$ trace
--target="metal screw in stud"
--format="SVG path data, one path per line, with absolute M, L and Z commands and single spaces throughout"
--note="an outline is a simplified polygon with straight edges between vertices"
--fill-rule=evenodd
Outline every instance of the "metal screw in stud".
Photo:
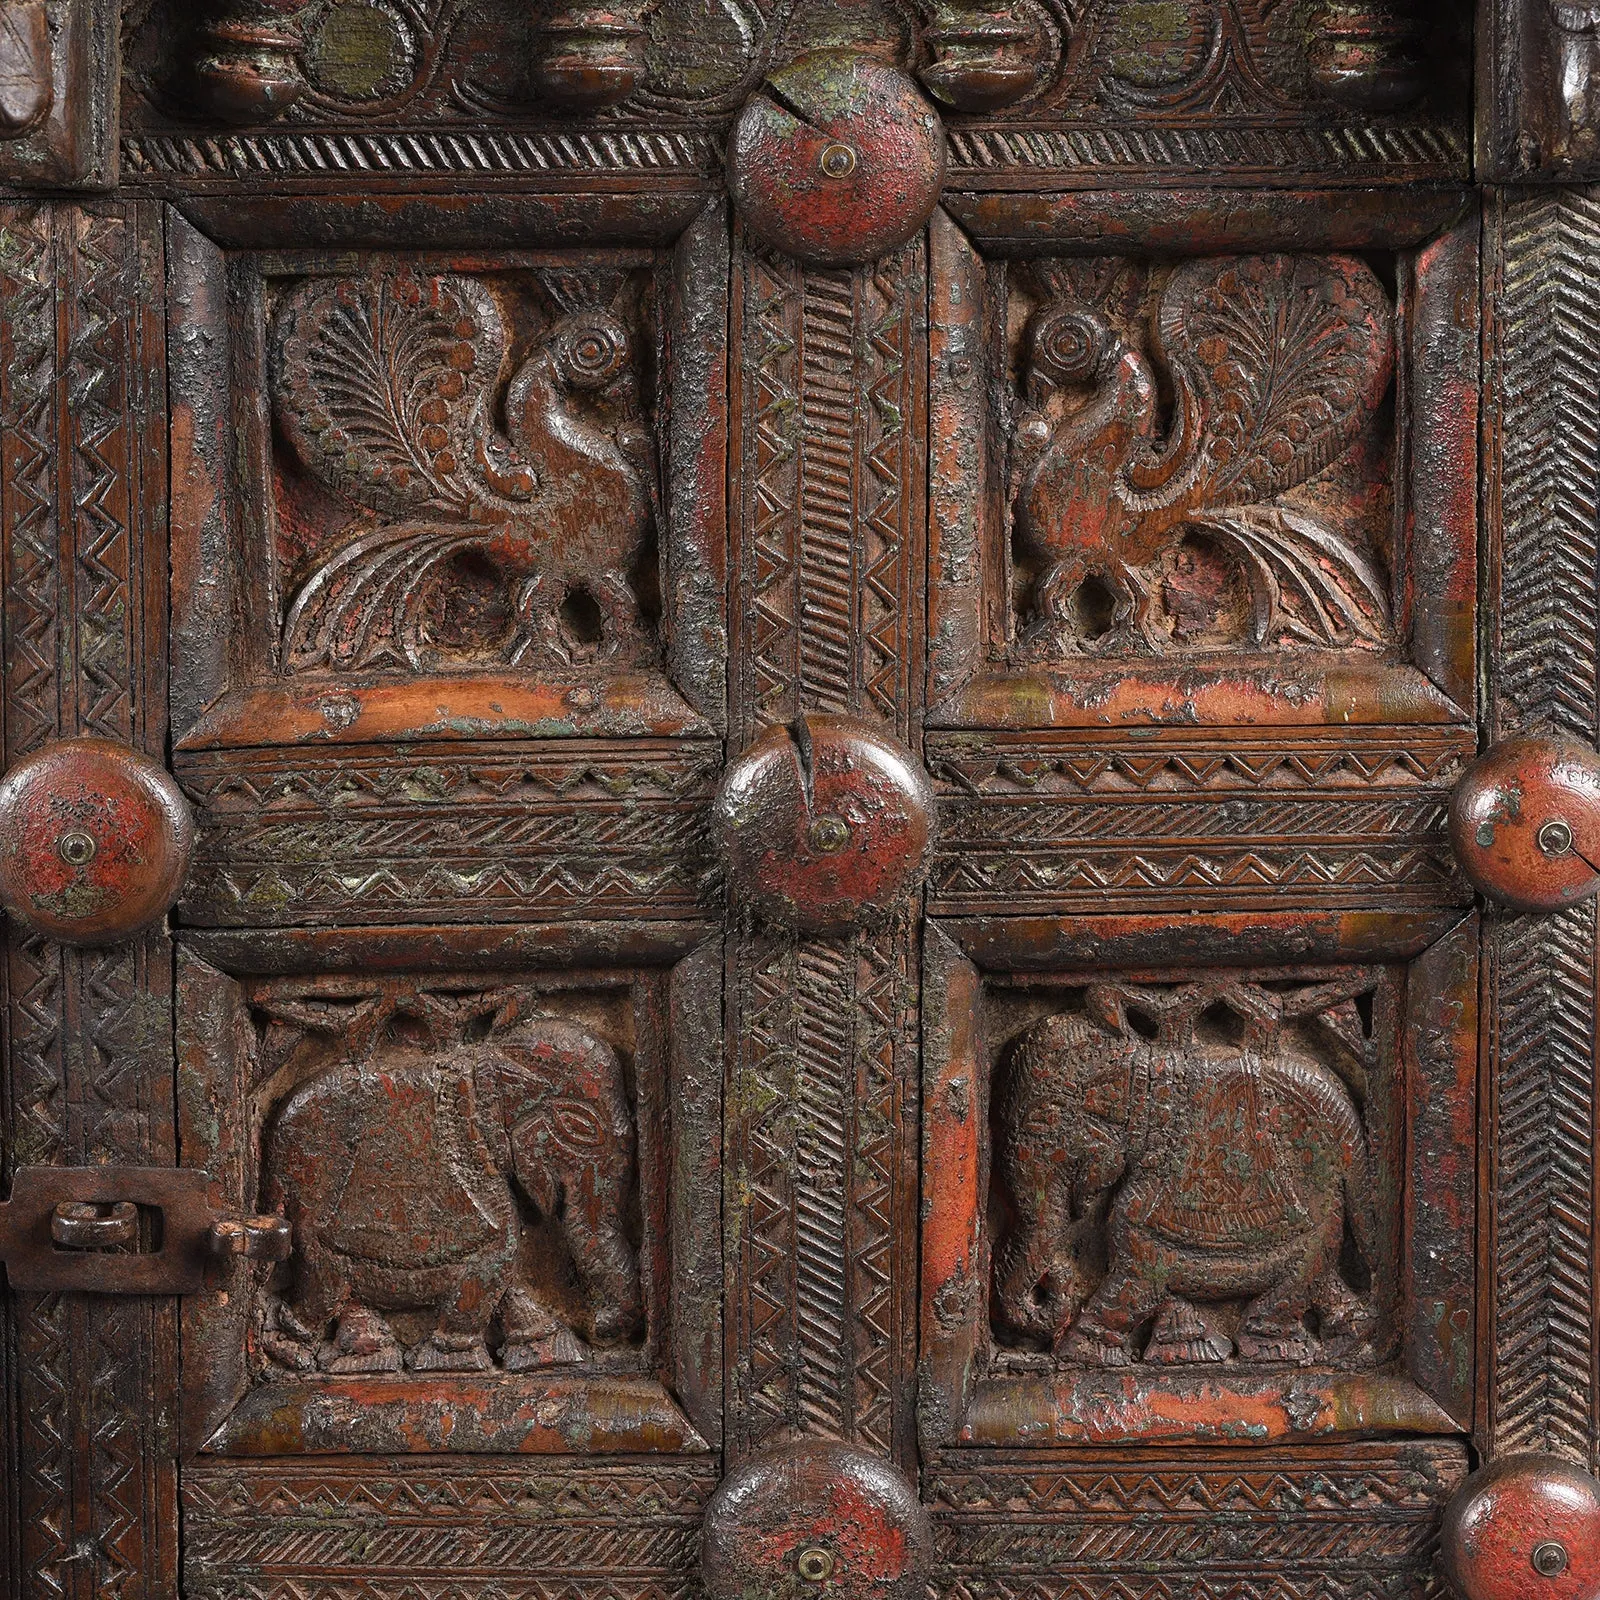
M 1559 1576 L 1567 1566 L 1569 1558 L 1565 1546 L 1558 1541 L 1548 1540 L 1535 1546 L 1531 1553 L 1531 1564 L 1540 1575 L 1549 1578 Z
M 809 831 L 809 840 L 815 850 L 826 854 L 838 853 L 846 847 L 850 838 L 850 828 L 842 818 L 830 815 L 817 818 L 812 824 Z
M 814 1583 L 820 1583 L 826 1580 L 834 1570 L 835 1562 L 833 1554 L 824 1548 L 812 1546 L 802 1550 L 797 1559 L 797 1571 L 804 1580 Z
M 93 860 L 97 852 L 96 840 L 89 834 L 82 831 L 71 831 L 61 836 L 57 844 L 58 853 L 66 864 L 77 867 L 85 866 Z
M 1537 835 L 1537 843 L 1541 851 L 1548 856 L 1562 856 L 1572 849 L 1574 840 L 1572 830 L 1569 824 L 1560 820 L 1551 820 L 1543 824 Z
M 852 175 L 857 165 L 857 154 L 850 146 L 840 143 L 830 143 L 821 152 L 819 164 L 824 176 L 834 179 L 842 179 Z

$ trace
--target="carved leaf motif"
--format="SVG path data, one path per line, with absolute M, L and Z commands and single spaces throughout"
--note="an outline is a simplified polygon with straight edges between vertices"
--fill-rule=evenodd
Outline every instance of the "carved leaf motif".
M 1383 577 L 1373 562 L 1317 520 L 1281 506 L 1234 507 L 1195 519 L 1220 535 L 1243 555 L 1252 586 L 1255 644 L 1379 648 L 1390 635 L 1390 611 Z
M 1386 295 L 1368 267 L 1353 258 L 1278 254 L 1191 261 L 1176 269 L 1162 294 L 1157 325 L 1160 350 L 1172 373 L 1181 414 L 1199 414 L 1201 432 L 1195 503 L 1245 504 L 1267 500 L 1308 480 L 1333 462 L 1352 444 L 1388 387 L 1392 362 L 1391 313 Z
M 392 515 L 469 521 L 487 498 L 473 470 L 489 397 L 507 348 L 507 335 L 493 298 L 475 280 L 454 276 L 421 276 L 402 270 L 373 279 L 315 280 L 297 289 L 279 314 L 275 397 L 279 426 L 304 465 L 356 503 Z
M 479 533 L 436 527 L 416 526 L 375 530 L 344 547 L 316 572 L 296 597 L 284 628 L 284 668 L 291 671 L 327 668 L 342 671 L 390 665 L 420 669 L 425 663 L 426 649 L 419 632 L 420 600 L 441 563 L 483 537 Z

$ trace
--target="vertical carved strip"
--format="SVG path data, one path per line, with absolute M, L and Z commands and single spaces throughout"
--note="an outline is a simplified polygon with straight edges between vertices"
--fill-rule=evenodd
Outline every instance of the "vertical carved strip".
M 860 458 L 854 341 L 857 321 L 855 273 L 813 271 L 805 274 L 801 293 L 800 464 L 799 484 L 800 604 L 804 625 L 799 631 L 800 699 L 807 708 L 845 713 L 852 699 L 857 581 L 853 558 Z
M 925 244 L 921 238 L 864 273 L 858 313 L 868 352 L 862 411 L 865 465 L 861 487 L 861 526 L 856 538 L 862 577 L 860 610 L 859 695 L 863 711 L 893 727 L 902 740 L 910 741 L 920 728 L 924 664 L 923 628 L 918 626 L 925 546 L 927 474 L 927 269 Z
M 728 1103 L 728 1446 L 739 1454 L 794 1429 L 858 1442 L 904 1458 L 911 1448 L 910 1375 L 903 1358 L 911 1275 L 890 1268 L 914 1247 L 916 922 L 908 910 L 880 929 L 831 939 L 800 940 L 743 929 L 729 939 L 730 1049 Z M 920 589 L 926 419 L 926 284 L 921 241 L 870 268 L 818 272 L 747 250 L 737 258 L 734 278 L 735 624 L 740 630 L 732 716 L 737 750 L 762 728 L 813 711 L 879 721 L 907 740 L 919 725 L 922 666 L 912 608 Z
M 725 207 L 714 203 L 688 228 L 675 249 L 670 280 L 671 325 L 681 330 L 668 352 L 669 423 L 667 429 L 665 540 L 668 674 L 696 708 L 720 731 L 727 717 L 727 436 L 729 236 Z
M 120 41 L 121 7 L 117 0 L 0 0 L 0 167 L 0 182 L 38 189 L 106 190 L 116 185 L 118 167 L 117 113 L 121 71 Z
M 843 1432 L 850 1414 L 847 1255 L 848 1152 L 853 1130 L 852 939 L 808 940 L 798 945 L 792 976 L 805 998 L 797 1008 L 793 1041 L 794 1162 L 795 1270 L 799 1410 L 808 1428 L 831 1434 Z
M 0 232 L 0 502 L 5 605 L 5 730 L 7 763 L 47 742 L 60 722 L 59 609 L 62 559 L 53 399 L 58 353 L 55 283 L 57 249 L 51 207 L 8 208 Z M 62 1296 L 10 1296 L 7 1345 L 15 1360 L 4 1390 L 18 1457 L 8 1524 L 15 1517 L 11 1578 L 15 1591 L 30 1594 L 65 1594 L 70 1536 L 70 1308 Z M 15 1165 L 61 1162 L 65 1147 L 64 1066 L 62 1059 L 63 963 L 58 946 L 10 931 L 7 941 L 7 1184 Z
M 991 311 L 987 301 L 984 264 L 967 238 L 942 209 L 930 222 L 930 391 L 929 608 L 927 628 L 928 704 L 937 708 L 977 671 L 983 646 L 981 569 L 1000 519 L 995 514 L 998 495 L 997 430 L 988 426 L 985 345 Z
M 1491 415 L 1488 501 L 1500 570 L 1498 663 L 1490 685 L 1491 734 L 1556 733 L 1593 743 L 1600 734 L 1596 560 L 1600 488 L 1600 405 L 1592 379 L 1600 354 L 1600 199 L 1594 192 L 1556 191 L 1494 197 L 1490 291 L 1491 393 L 1498 397 L 1498 416 Z M 1592 905 L 1549 917 L 1496 916 L 1488 939 L 1487 1027 L 1494 1109 L 1490 1149 L 1492 1306 L 1487 1436 L 1493 1450 L 1553 1449 L 1593 1460 L 1600 1452 L 1594 1167 L 1596 1140 L 1596 913 Z
M 0 435 L 0 554 L 5 576 L 5 756 L 7 763 L 53 739 L 88 732 L 164 751 L 164 379 L 160 215 L 154 207 L 55 207 L 9 209 L 0 219 Z M 17 1416 L 16 1591 L 24 1597 L 151 1593 L 175 1558 L 175 1482 L 170 1462 L 170 1419 L 149 1397 L 173 1393 L 173 1308 L 159 1302 L 60 1296 L 12 1296 L 15 1365 L 5 1393 Z M 8 1102 L 12 1163 L 165 1163 L 174 1160 L 170 945 L 160 933 L 119 949 L 77 951 L 11 932 L 7 948 Z
M 735 625 L 739 631 L 732 713 L 735 748 L 743 746 L 761 726 L 790 718 L 796 710 L 799 679 L 796 521 L 799 487 L 799 326 L 801 269 L 793 262 L 745 252 L 738 258 L 733 315 L 734 366 L 732 415 L 735 427 Z
M 1501 549 L 1500 662 L 1494 686 L 1497 737 L 1541 730 L 1591 740 L 1597 727 L 1596 637 L 1600 619 L 1596 566 L 1600 503 L 1600 401 L 1592 380 L 1600 347 L 1600 196 L 1594 191 L 1552 191 L 1527 197 L 1500 196 L 1495 213 L 1499 225 L 1493 386 L 1499 409 L 1498 516 Z
M 901 1351 L 910 1350 L 917 1282 L 908 1264 L 915 1260 L 918 1126 L 916 1089 L 919 991 L 919 921 L 913 909 L 906 909 L 888 928 L 859 941 L 856 954 L 854 1059 L 857 1065 L 855 1138 L 850 1153 L 849 1186 L 852 1200 L 846 1256 L 854 1339 L 853 1437 L 905 1462 L 912 1458 L 914 1431 L 912 1374 L 903 1368 Z
M 748 658 L 739 663 L 734 716 L 740 745 L 764 725 L 787 720 L 802 710 L 845 712 L 882 720 L 904 740 L 914 732 L 920 652 L 908 620 L 920 580 L 925 491 L 926 268 L 921 240 L 875 266 L 850 272 L 806 271 L 790 261 L 746 251 L 739 260 L 733 339 L 740 358 L 735 392 L 737 557 L 735 600 Z

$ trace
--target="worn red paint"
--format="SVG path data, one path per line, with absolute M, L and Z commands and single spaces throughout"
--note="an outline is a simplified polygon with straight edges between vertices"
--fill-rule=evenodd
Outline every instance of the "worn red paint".
M 1451 840 L 1460 865 L 1477 888 L 1491 899 L 1523 911 L 1554 911 L 1592 897 L 1600 885 L 1600 755 L 1574 742 L 1544 739 L 1512 739 L 1495 746 L 1470 767 L 1456 787 L 1450 809 Z
M 1463 1600 L 1595 1600 L 1600 1594 L 1600 1482 L 1564 1458 L 1539 1454 L 1505 1455 L 1472 1476 L 1448 1504 L 1441 1533 L 1443 1566 Z
M 90 944 L 119 940 L 162 917 L 177 898 L 193 844 L 193 826 L 187 803 L 171 777 L 151 760 L 125 746 L 103 739 L 77 739 L 49 745 L 15 765 L 0 784 L 0 898 L 9 913 L 37 932 L 68 942 Z
M 737 1600 L 754 1592 L 780 1600 L 909 1600 L 921 1592 L 931 1555 L 931 1528 L 914 1486 L 889 1462 L 848 1444 L 808 1439 L 778 1446 L 733 1469 L 708 1505 L 701 1544 L 702 1579 L 713 1600 Z
M 924 225 L 937 202 L 945 178 L 945 137 L 938 117 L 911 80 L 892 67 L 856 52 L 827 50 L 802 56 L 769 77 L 766 88 L 748 100 L 733 130 L 728 151 L 729 187 L 747 229 L 757 238 L 805 262 L 836 265 L 871 261 L 907 241 Z
M 769 728 L 726 772 L 714 802 L 713 821 L 721 842 L 733 895 L 771 924 L 812 932 L 841 929 L 890 910 L 921 881 L 932 836 L 932 792 L 914 757 L 886 735 L 853 719 L 810 715 L 794 726 Z

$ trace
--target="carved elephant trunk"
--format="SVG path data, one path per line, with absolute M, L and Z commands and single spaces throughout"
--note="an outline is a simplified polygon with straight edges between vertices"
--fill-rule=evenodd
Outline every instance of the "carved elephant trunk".
M 1121 1174 L 1126 1149 L 1116 1136 L 1098 1144 L 1073 1135 L 1089 1116 L 1114 1119 L 1104 1126 L 1124 1129 L 1139 1052 L 1074 1015 L 1044 1018 L 1021 1037 L 1011 1051 L 1002 1097 L 1000 1172 L 1015 1211 L 1015 1222 L 997 1262 L 997 1293 L 1007 1323 L 1020 1335 L 1051 1340 L 1071 1323 L 1092 1284 L 1079 1264 L 1076 1236 L 1094 1214 L 1096 1200 Z
M 299 1086 L 280 1108 L 269 1131 L 263 1168 L 262 1205 L 287 1216 L 295 1232 L 291 1283 L 268 1328 L 270 1353 L 290 1367 L 338 1372 L 487 1370 L 495 1337 L 508 1371 L 582 1360 L 585 1349 L 559 1308 L 574 1302 L 565 1286 L 545 1280 L 527 1259 L 528 1209 L 565 1244 L 593 1338 L 607 1343 L 633 1336 L 642 1321 L 640 1278 L 630 1228 L 634 1219 L 634 1137 L 621 1060 L 611 1047 L 572 1022 L 538 1015 L 504 1019 L 489 1039 L 434 1053 L 414 1046 L 375 1045 L 366 1056 L 338 1061 Z M 426 1318 L 431 1333 L 405 1344 L 387 1313 Z
M 515 1181 L 545 1216 L 558 1220 L 590 1302 L 593 1334 L 605 1342 L 627 1337 L 637 1330 L 643 1313 L 637 1256 L 626 1230 L 634 1161 L 634 1130 L 624 1090 L 621 1062 L 612 1048 L 575 1025 L 554 1018 L 538 1018 L 495 1039 L 491 1059 L 479 1069 L 493 1078 Z

